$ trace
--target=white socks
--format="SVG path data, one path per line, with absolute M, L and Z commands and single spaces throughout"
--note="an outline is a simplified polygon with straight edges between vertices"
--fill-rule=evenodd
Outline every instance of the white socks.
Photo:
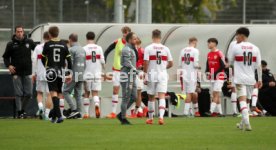
M 64 105 L 64 99 L 60 99 L 60 111 L 62 116 L 65 116 L 63 115 Z
M 165 113 L 166 103 L 165 99 L 160 99 L 159 102 L 159 118 L 163 119 L 164 113 Z
M 99 96 L 94 96 L 93 99 L 95 106 L 99 106 L 100 105 L 100 101 Z
M 189 115 L 190 107 L 191 107 L 191 103 L 185 103 L 184 108 L 184 115 Z
M 258 95 L 258 89 L 256 88 L 254 88 L 252 94 L 252 107 L 255 107 L 257 103 Z
M 231 96 L 231 100 L 233 113 L 237 114 L 237 94 L 232 92 Z
M 247 106 L 247 103 L 245 101 L 241 101 L 240 104 L 241 111 L 242 117 L 242 121 L 247 125 L 251 124 L 249 122 L 249 114 Z
M 217 109 L 219 114 L 224 114 L 222 112 L 222 108 L 221 104 L 217 104 Z
M 112 113 L 116 113 L 118 102 L 118 97 L 120 96 L 116 95 L 112 95 Z
M 215 102 L 212 102 L 210 108 L 210 112 L 213 113 L 214 112 L 217 105 Z
M 148 111 L 149 119 L 153 119 L 153 117 L 155 109 L 155 102 L 154 101 L 150 102 L 152 101 L 148 101 Z
M 50 110 L 51 109 L 47 108 L 45 110 L 45 115 L 48 119 L 49 116 Z
M 90 102 L 89 98 L 84 98 L 83 101 L 84 108 L 84 112 L 85 114 L 89 114 L 89 110 Z
M 39 102 L 38 105 L 39 110 L 43 110 L 44 106 L 43 108 L 43 103 L 41 102 Z

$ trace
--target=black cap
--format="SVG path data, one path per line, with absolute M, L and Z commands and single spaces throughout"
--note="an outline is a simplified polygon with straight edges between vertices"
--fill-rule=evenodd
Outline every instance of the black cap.
M 261 65 L 266 66 L 267 66 L 267 62 L 264 60 L 262 60 L 261 63 Z

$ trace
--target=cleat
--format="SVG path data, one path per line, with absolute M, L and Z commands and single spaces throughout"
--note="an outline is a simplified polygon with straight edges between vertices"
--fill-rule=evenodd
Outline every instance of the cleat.
M 116 117 L 116 114 L 114 113 L 109 114 L 106 118 L 113 119 L 117 118 Z
M 88 114 L 84 114 L 83 117 L 83 119 L 88 119 L 89 117 L 89 115 Z
M 201 116 L 199 112 L 195 112 L 194 116 L 196 117 L 200 117 Z
M 122 120 L 121 124 L 124 125 L 133 125 L 126 119 L 122 119 Z
M 100 118 L 100 110 L 99 106 L 95 106 L 95 112 L 96 118 Z
M 158 120 L 159 125 L 163 125 L 164 123 L 164 119 L 163 118 L 159 118 L 159 122 Z
M 211 117 L 217 117 L 218 115 L 218 113 L 214 112 L 211 114 Z
M 57 119 L 56 123 L 62 123 L 64 121 L 63 117 L 61 117 Z
M 217 117 L 225 117 L 225 115 L 219 113 L 218 112 Z
M 43 110 L 39 110 L 37 114 L 38 115 L 40 120 L 42 120 L 46 117 L 45 116 L 43 112 Z
M 56 118 L 52 118 L 51 121 L 51 123 L 56 123 Z
M 247 125 L 245 125 L 245 131 L 252 131 L 251 125 L 249 124 Z
M 77 111 L 72 111 L 71 114 L 66 118 L 69 119 L 75 119 L 80 113 Z M 64 118 L 63 115 L 62 118 Z
M 148 124 L 152 125 L 153 123 L 153 119 L 147 119 L 146 122 L 146 124 Z
M 207 117 L 211 117 L 212 115 L 212 113 L 210 112 L 206 112 L 203 114 Z

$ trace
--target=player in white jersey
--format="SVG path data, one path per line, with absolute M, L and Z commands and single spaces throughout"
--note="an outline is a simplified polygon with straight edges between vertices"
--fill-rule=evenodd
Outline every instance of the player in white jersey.
M 33 81 L 37 80 L 36 81 L 36 85 L 37 97 L 38 107 L 39 109 L 38 114 L 41 120 L 42 119 L 48 120 L 48 116 L 50 112 L 51 106 L 52 105 L 51 98 L 49 91 L 47 82 L 45 77 L 46 73 L 45 67 L 43 65 L 41 60 L 42 56 L 43 47 L 45 42 L 49 41 L 49 36 L 48 32 L 44 32 L 43 37 L 44 43 L 42 43 L 36 46 L 32 55 L 33 69 Z M 44 109 L 43 100 L 43 94 L 45 94 L 47 95 L 45 105 L 46 106 Z
M 249 42 L 247 42 L 247 39 L 250 33 L 248 28 L 242 27 L 236 31 L 236 36 L 237 44 L 234 45 L 228 52 L 228 57 L 230 64 L 234 64 L 234 83 L 236 84 L 237 96 L 240 103 L 242 118 L 241 122 L 237 124 L 237 128 L 244 129 L 244 126 L 246 131 L 251 131 L 252 129 L 249 120 L 249 114 L 248 109 L 246 102 L 247 96 L 249 95 L 250 91 L 249 91 L 256 83 L 255 75 L 255 71 L 257 68 L 258 78 L 258 83 L 257 81 L 258 88 L 262 88 L 262 80 L 261 61 L 261 57 L 259 49 L 253 44 Z
M 86 34 L 87 44 L 87 45 L 83 47 L 85 49 L 86 55 L 86 68 L 84 74 L 85 86 L 84 107 L 85 112 L 84 117 L 85 118 L 89 118 L 89 114 L 90 100 L 89 101 L 90 92 L 92 92 L 92 98 L 94 102 L 95 106 L 95 113 L 97 118 L 101 117 L 100 116 L 100 99 L 98 94 L 101 89 L 102 89 L 101 85 L 102 73 L 102 69 L 104 69 L 105 60 L 104 57 L 102 47 L 95 44 L 94 40 L 95 38 L 95 33 L 93 32 L 89 32 Z
M 189 115 L 191 105 L 191 101 L 193 101 L 193 103 L 195 111 L 195 115 L 198 116 L 200 115 L 198 111 L 198 106 L 196 93 L 197 79 L 197 73 L 199 66 L 199 50 L 195 48 L 197 44 L 197 40 L 195 37 L 191 37 L 189 40 L 189 46 L 181 50 L 179 58 L 179 67 L 181 70 L 182 77 L 183 81 L 181 81 L 183 85 L 183 93 L 186 94 L 186 97 L 184 109 L 184 115 L 187 116 Z
M 162 125 L 164 124 L 163 116 L 164 116 L 166 104 L 165 98 L 165 94 L 167 91 L 168 78 L 167 69 L 171 68 L 173 65 L 173 61 L 169 48 L 161 44 L 161 31 L 157 29 L 152 31 L 152 37 L 153 43 L 148 46 L 145 48 L 144 59 L 145 84 L 147 85 L 147 92 L 149 96 L 148 106 L 149 108 L 148 115 L 149 113 L 149 119 L 147 119 L 146 123 L 149 124 L 153 124 L 153 118 L 155 103 L 155 96 L 158 92 L 159 104 L 159 124 Z

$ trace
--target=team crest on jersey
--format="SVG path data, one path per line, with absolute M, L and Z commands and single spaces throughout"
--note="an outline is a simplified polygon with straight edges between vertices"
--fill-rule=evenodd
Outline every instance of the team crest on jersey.
M 216 56 L 215 54 L 214 59 L 217 59 L 217 55 Z
M 29 44 L 27 42 L 26 47 L 29 48 Z

